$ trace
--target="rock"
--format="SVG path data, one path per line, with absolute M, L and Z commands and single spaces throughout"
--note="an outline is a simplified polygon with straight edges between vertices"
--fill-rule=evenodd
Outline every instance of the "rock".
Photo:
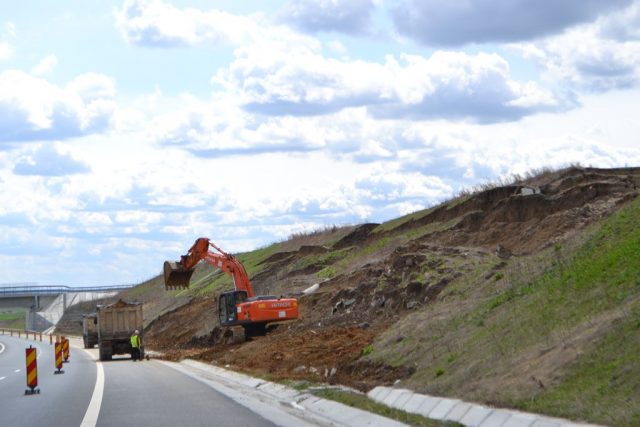
M 349 300 L 344 300 L 343 303 L 344 307 L 348 307 L 352 305 L 356 302 L 356 299 L 347 299 Z
M 358 327 L 362 329 L 365 329 L 370 327 L 370 324 L 367 322 L 363 322 L 359 324 Z
M 512 252 L 507 248 L 501 245 L 498 245 L 495 252 L 498 257 L 502 259 L 508 259 L 512 256 Z
M 293 372 L 296 373 L 302 373 L 306 371 L 307 369 L 308 368 L 304 365 L 301 365 L 293 369 Z
M 318 282 L 310 287 L 302 291 L 303 294 L 305 295 L 309 295 L 316 292 L 319 289 L 320 285 Z
M 332 314 L 334 314 L 340 309 L 344 307 L 344 302 L 343 300 L 339 300 L 334 306 L 332 310 Z
M 383 294 L 382 296 L 378 297 L 374 297 L 370 305 L 371 305 L 372 308 L 380 308 L 384 307 L 385 303 L 385 298 Z
M 409 309 L 413 309 L 417 307 L 418 306 L 418 302 L 416 301 L 410 301 L 406 303 L 406 308 Z
M 314 367 L 310 367 L 309 370 L 309 372 L 313 374 L 317 374 L 319 373 L 318 369 Z
M 422 291 L 423 285 L 421 282 L 415 281 L 411 281 L 407 286 L 407 292 L 412 293 L 419 293 Z
M 332 377 L 337 373 L 337 369 L 336 367 L 332 367 L 330 371 L 329 376 Z

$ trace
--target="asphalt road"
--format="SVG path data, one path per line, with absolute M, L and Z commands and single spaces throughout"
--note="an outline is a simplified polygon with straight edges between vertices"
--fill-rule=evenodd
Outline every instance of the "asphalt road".
M 275 424 L 242 406 L 203 383 L 153 360 L 136 362 L 123 358 L 107 362 L 97 362 L 97 350 L 85 350 L 71 347 L 70 362 L 64 365 L 64 374 L 54 375 L 54 349 L 50 344 L 0 335 L 0 424 L 10 426 L 43 426 L 48 425 L 81 426 L 198 426 L 274 426 Z M 30 345 L 38 348 L 38 378 L 40 394 L 26 396 L 25 348 Z
M 0 335 L 0 397 L 0 424 L 8 426 L 37 426 L 56 425 L 79 426 L 84 416 L 91 397 L 96 379 L 96 364 L 85 352 L 71 349 L 69 362 L 63 366 L 64 374 L 54 375 L 54 346 L 46 342 L 35 341 Z M 40 394 L 26 396 L 26 367 L 25 350 L 30 344 L 37 349 L 38 379 Z

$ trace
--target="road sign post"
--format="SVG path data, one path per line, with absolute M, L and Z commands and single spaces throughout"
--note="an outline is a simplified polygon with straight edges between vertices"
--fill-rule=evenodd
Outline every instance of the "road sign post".
M 55 346 L 55 366 L 57 369 L 57 371 L 54 371 L 54 374 L 63 374 L 65 370 L 62 370 L 63 364 L 62 347 L 62 343 L 56 341 Z
M 67 338 L 63 337 L 62 336 L 63 354 L 64 362 L 67 363 L 69 358 L 69 341 Z
M 31 346 L 25 349 L 26 357 L 27 379 L 27 385 L 30 389 L 25 390 L 25 395 L 39 394 L 41 390 L 37 389 L 38 384 L 37 373 L 37 353 L 36 349 Z

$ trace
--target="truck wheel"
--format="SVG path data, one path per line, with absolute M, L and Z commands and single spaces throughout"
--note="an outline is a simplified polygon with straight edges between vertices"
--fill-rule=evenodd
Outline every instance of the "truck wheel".
M 100 350 L 99 357 L 101 361 L 105 361 L 112 360 L 112 355 L 110 351 L 106 350 Z

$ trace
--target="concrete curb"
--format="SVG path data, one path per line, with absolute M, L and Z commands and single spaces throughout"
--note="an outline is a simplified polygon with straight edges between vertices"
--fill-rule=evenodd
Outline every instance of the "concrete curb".
M 368 397 L 382 404 L 408 412 L 418 414 L 433 419 L 445 421 L 453 421 L 471 427 L 577 427 L 596 426 L 593 424 L 576 423 L 568 420 L 512 410 L 492 408 L 478 404 L 470 403 L 455 399 L 443 398 L 419 394 L 410 390 L 379 386 L 369 391 Z
M 300 426 L 305 425 L 313 426 L 360 427 L 366 426 L 375 427 L 405 427 L 406 424 L 378 415 L 333 401 L 325 399 L 275 383 L 252 377 L 204 363 L 191 360 L 185 360 L 179 363 L 160 361 L 162 363 L 172 367 L 208 384 L 223 394 L 248 407 L 255 410 L 255 401 L 267 402 L 273 407 L 275 402 L 281 408 L 285 408 L 289 418 L 279 419 L 275 424 L 282 425 Z M 265 411 L 260 413 L 265 416 Z

